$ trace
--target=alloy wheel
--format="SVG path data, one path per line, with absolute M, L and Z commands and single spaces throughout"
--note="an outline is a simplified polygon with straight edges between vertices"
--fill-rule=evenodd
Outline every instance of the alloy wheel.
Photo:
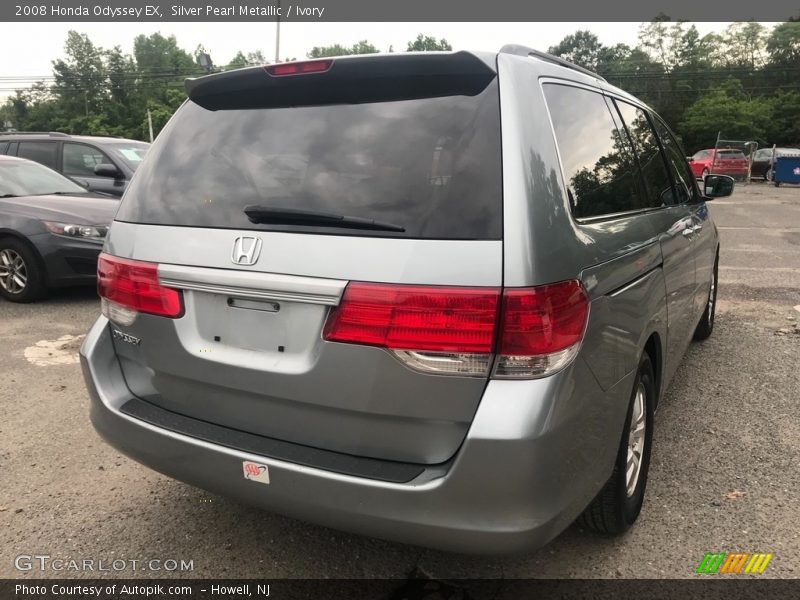
M 27 286 L 28 280 L 27 266 L 22 256 L 14 250 L 9 248 L 0 250 L 0 287 L 10 294 L 19 294 L 23 292 Z
M 627 453 L 626 474 L 626 495 L 631 498 L 635 492 L 638 483 L 642 465 L 642 457 L 645 445 L 646 424 L 646 413 L 647 391 L 644 384 L 640 382 L 637 388 L 631 411 Z

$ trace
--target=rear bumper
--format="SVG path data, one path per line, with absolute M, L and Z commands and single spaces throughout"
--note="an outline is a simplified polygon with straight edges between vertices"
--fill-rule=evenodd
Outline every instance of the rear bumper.
M 445 465 L 429 466 L 409 483 L 395 483 L 353 476 L 256 455 L 165 429 L 122 413 L 119 408 L 132 398 L 119 369 L 107 320 L 102 316 L 90 331 L 81 349 L 81 362 L 91 398 L 91 419 L 96 430 L 112 445 L 135 460 L 175 479 L 273 511 L 316 523 L 361 534 L 447 550 L 480 554 L 514 553 L 542 546 L 567 527 L 589 502 L 610 474 L 626 409 L 630 378 L 625 378 L 609 393 L 603 393 L 581 360 L 557 376 L 544 380 L 520 382 L 490 381 L 467 437 L 455 457 Z M 269 465 L 269 485 L 244 479 L 241 468 L 245 459 Z

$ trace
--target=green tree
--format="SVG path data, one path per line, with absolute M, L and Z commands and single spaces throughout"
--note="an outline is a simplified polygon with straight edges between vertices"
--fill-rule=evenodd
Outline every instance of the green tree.
M 767 37 L 765 26 L 755 22 L 737 22 L 729 25 L 725 30 L 722 39 L 724 57 L 729 65 L 754 69 L 764 63 Z
M 682 24 L 674 25 L 670 26 L 668 17 L 662 14 L 651 21 L 640 25 L 638 36 L 640 44 L 640 48 L 654 60 L 661 64 L 665 72 L 669 72 L 678 63 L 677 50 L 675 41 L 680 38 Z
M 771 118 L 767 126 L 767 144 L 775 143 L 790 146 L 794 146 L 800 143 L 800 91 L 786 91 L 778 94 L 772 102 L 773 110 Z
M 423 52 L 426 51 L 452 51 L 452 46 L 443 38 L 437 41 L 434 37 L 425 35 L 420 33 L 415 40 L 407 42 L 407 51 Z
M 800 21 L 796 22 L 788 22 L 777 25 L 768 36 L 766 42 L 766 52 L 768 53 L 770 63 L 774 65 L 794 67 L 796 70 L 800 65 Z
M 346 47 L 339 44 L 335 44 L 330 46 L 314 47 L 307 55 L 308 58 L 317 58 L 337 56 L 378 53 L 379 51 L 375 46 L 366 40 L 362 40 L 352 46 Z
M 268 62 L 261 51 L 250 52 L 246 54 L 242 51 L 238 51 L 231 61 L 225 66 L 224 70 L 228 70 L 250 66 L 267 64 Z
M 70 30 L 64 48 L 65 58 L 53 61 L 53 69 L 55 81 L 53 92 L 58 96 L 65 111 L 75 115 L 83 114 L 86 118 L 91 113 L 99 112 L 107 94 L 106 75 L 102 49 L 95 46 L 86 35 Z
M 767 139 L 775 109 L 775 101 L 771 98 L 748 98 L 739 80 L 731 79 L 699 99 L 686 109 L 679 130 L 687 151 L 691 152 L 713 146 L 719 132 L 727 139 L 754 140 L 763 146 L 771 142 Z
M 594 71 L 598 70 L 599 64 L 604 53 L 608 51 L 600 42 L 597 36 L 593 33 L 587 30 L 579 30 L 574 33 L 566 36 L 557 44 L 548 49 L 549 53 L 567 60 L 575 64 Z M 606 61 L 611 57 L 605 56 Z

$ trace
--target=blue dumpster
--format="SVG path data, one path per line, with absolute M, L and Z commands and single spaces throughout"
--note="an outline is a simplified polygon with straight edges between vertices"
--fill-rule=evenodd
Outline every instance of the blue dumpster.
M 773 172 L 774 176 L 774 182 L 776 187 L 783 183 L 787 183 L 800 184 L 800 155 L 792 156 L 777 156 Z

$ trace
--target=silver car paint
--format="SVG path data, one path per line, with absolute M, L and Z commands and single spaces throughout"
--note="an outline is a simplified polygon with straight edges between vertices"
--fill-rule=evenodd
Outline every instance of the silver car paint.
M 319 391 L 317 403 L 274 402 L 263 407 L 257 368 L 239 351 L 203 364 L 191 342 L 208 340 L 207 320 L 216 316 L 212 298 L 188 290 L 186 296 L 198 318 L 171 322 L 141 315 L 129 333 L 144 340 L 139 348 L 114 341 L 104 316 L 92 328 L 80 352 L 92 400 L 92 421 L 110 443 L 137 460 L 175 478 L 276 511 L 339 528 L 444 549 L 482 553 L 508 552 L 539 546 L 561 532 L 591 500 L 610 475 L 628 405 L 635 367 L 647 341 L 654 335 L 665 364 L 657 365 L 663 390 L 676 367 L 702 310 L 697 300 L 708 293 L 713 256 L 698 256 L 705 272 L 695 276 L 695 254 L 716 251 L 716 231 L 698 206 L 642 212 L 594 222 L 577 223 L 569 213 L 559 159 L 541 88 L 541 78 L 555 78 L 631 98 L 596 79 L 538 60 L 502 54 L 497 57 L 500 87 L 504 170 L 504 242 L 446 242 L 264 233 L 263 261 L 246 271 L 343 281 L 356 280 L 455 285 L 527 286 L 580 277 L 592 300 L 582 351 L 570 366 L 545 380 L 509 381 L 405 375 L 404 367 L 380 349 L 322 343 L 309 337 L 292 358 L 297 377 L 285 376 L 288 395 L 297 383 Z M 278 416 L 268 432 L 328 448 L 426 464 L 424 474 L 404 485 L 353 477 L 243 453 L 157 428 L 118 411 L 134 389 L 158 402 L 154 381 L 169 392 L 168 408 L 247 426 L 245 417 L 223 407 L 232 400 L 248 410 Z M 119 256 L 163 263 L 161 276 L 173 277 L 186 266 L 230 270 L 230 245 L 241 232 L 114 223 L 105 251 Z M 255 485 L 241 477 L 241 460 L 253 460 L 270 465 L 270 486 Z M 317 304 L 302 316 L 312 332 L 324 317 L 325 305 Z M 214 385 L 234 381 L 251 392 L 233 392 Z M 335 399 L 328 396 L 334 382 L 348 391 Z M 310 381 L 302 382 L 320 364 L 327 365 Z M 338 418 L 326 420 L 325 401 Z M 704 238 L 693 235 L 702 220 Z M 356 398 L 354 405 L 341 404 L 344 397 Z M 247 336 L 244 325 L 233 334 Z M 308 427 L 286 427 L 304 421 Z M 384 378 L 377 389 L 373 378 Z
M 607 393 L 601 391 L 581 359 L 552 378 L 526 381 L 491 381 L 487 387 L 468 433 L 453 462 L 445 466 L 433 466 L 408 484 L 394 484 L 347 476 L 244 453 L 154 427 L 121 413 L 118 408 L 131 397 L 114 354 L 108 321 L 102 316 L 87 336 L 80 353 L 91 396 L 91 419 L 98 432 L 112 445 L 134 459 L 176 479 L 277 512 L 358 533 L 449 550 L 487 554 L 514 552 L 542 545 L 568 526 L 605 480 L 618 444 L 607 441 L 620 436 L 626 407 L 617 400 L 628 395 L 633 379 L 628 377 Z M 241 474 L 244 459 L 269 465 L 271 482 L 268 487 L 245 480 Z

